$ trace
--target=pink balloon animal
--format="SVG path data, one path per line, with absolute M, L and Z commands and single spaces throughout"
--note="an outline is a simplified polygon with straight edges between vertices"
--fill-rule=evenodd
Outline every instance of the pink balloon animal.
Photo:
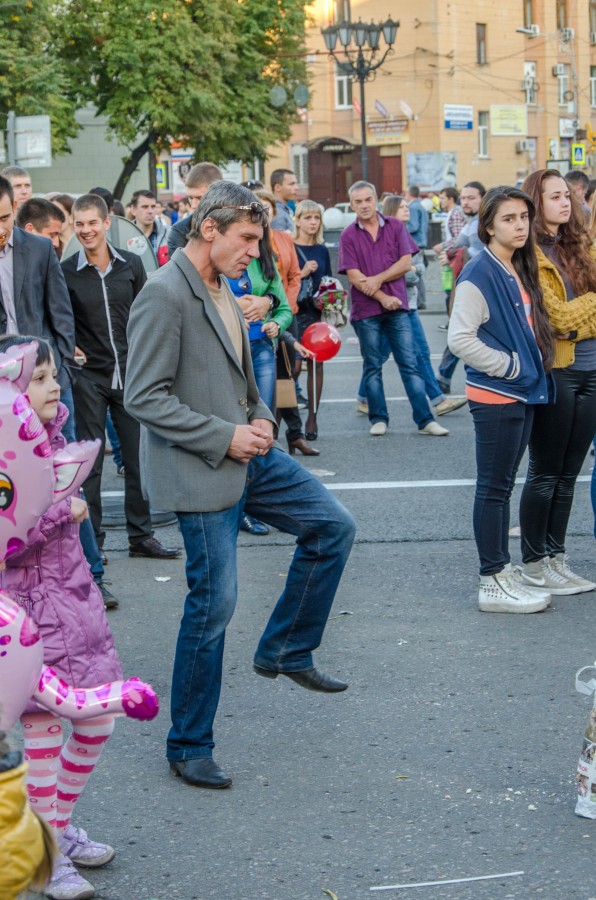
M 13 346 L 0 356 L 0 560 L 5 559 L 26 544 L 28 534 L 49 506 L 76 491 L 91 470 L 100 445 L 100 441 L 73 443 L 53 455 L 44 427 L 24 395 L 35 367 L 37 344 Z M 159 709 L 158 698 L 151 686 L 134 678 L 88 689 L 80 689 L 67 685 L 51 668 L 43 667 L 43 645 L 36 625 L 17 604 L 0 592 L 0 731 L 9 731 L 31 698 L 41 707 L 69 719 L 86 719 L 108 714 L 124 715 L 141 720 L 154 719 Z

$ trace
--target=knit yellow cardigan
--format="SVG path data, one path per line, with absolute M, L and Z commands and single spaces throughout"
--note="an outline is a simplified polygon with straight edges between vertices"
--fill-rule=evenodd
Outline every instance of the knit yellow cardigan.
M 539 283 L 543 293 L 544 304 L 555 333 L 562 334 L 572 331 L 578 332 L 573 340 L 555 340 L 555 350 L 553 368 L 566 368 L 575 361 L 575 341 L 596 337 L 596 292 L 589 292 L 567 302 L 564 283 L 555 265 L 549 260 L 538 245 L 536 249 L 538 264 Z

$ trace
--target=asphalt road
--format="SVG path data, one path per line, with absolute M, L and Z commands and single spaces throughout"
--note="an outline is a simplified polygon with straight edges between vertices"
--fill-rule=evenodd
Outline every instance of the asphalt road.
M 128 559 L 123 531 L 108 534 L 108 575 L 122 606 L 109 616 L 126 672 L 151 681 L 161 695 L 162 713 L 149 725 L 121 719 L 77 811 L 75 822 L 118 849 L 113 864 L 89 875 L 100 899 L 115 900 L 357 900 L 368 897 L 505 898 L 596 899 L 594 860 L 596 822 L 575 817 L 574 776 L 591 701 L 574 692 L 575 671 L 596 659 L 593 622 L 596 593 L 557 599 L 549 612 L 530 616 L 483 615 L 477 611 L 477 562 L 471 527 L 474 461 L 471 419 L 466 407 L 440 420 L 451 429 L 449 438 L 419 437 L 392 362 L 385 369 L 391 421 L 386 437 L 369 437 L 367 419 L 353 410 L 360 369 L 358 346 L 347 328 L 339 358 L 325 366 L 325 391 L 319 423 L 321 457 L 304 462 L 356 515 L 358 535 L 317 660 L 322 668 L 351 682 L 345 695 L 325 696 L 308 693 L 284 679 L 268 682 L 251 673 L 253 649 L 283 583 L 292 551 L 292 539 L 276 532 L 263 539 L 240 535 L 238 554 L 240 590 L 237 612 L 228 631 L 222 698 L 216 725 L 216 760 L 235 777 L 232 789 L 216 793 L 188 787 L 169 774 L 164 754 L 173 649 L 185 594 L 184 564 Z M 574 568 L 596 579 L 589 483 L 578 483 L 568 545 Z M 432 293 L 424 321 L 433 354 L 444 348 L 440 293 Z M 371 887 L 518 873 L 510 878 L 372 893 Z M 105 490 L 123 489 L 107 459 Z M 157 532 L 167 544 L 181 543 L 175 527 Z M 463 391 L 463 372 L 458 368 L 453 390 Z M 589 476 L 593 459 L 587 458 L 582 475 Z

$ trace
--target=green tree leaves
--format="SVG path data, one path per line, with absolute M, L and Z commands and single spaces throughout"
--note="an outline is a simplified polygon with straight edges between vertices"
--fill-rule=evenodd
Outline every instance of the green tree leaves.
M 63 0 L 54 6 L 54 39 L 58 57 L 68 74 L 67 97 L 75 107 L 90 101 L 108 117 L 110 129 L 126 146 L 133 147 L 149 137 L 151 146 L 163 150 L 173 139 L 195 150 L 196 157 L 218 163 L 236 159 L 247 161 L 264 156 L 267 145 L 288 139 L 292 122 L 296 120 L 296 105 L 291 98 L 296 85 L 307 83 L 304 50 L 305 13 L 303 0 L 179 0 Z M 289 99 L 281 108 L 273 108 L 268 97 L 274 85 L 284 86 Z
M 62 61 L 53 50 L 54 20 L 52 12 L 53 4 L 48 0 L 16 0 L 0 4 L 0 128 L 6 128 L 6 115 L 11 109 L 18 115 L 50 115 L 52 126 L 52 148 L 54 153 L 67 152 L 69 138 L 75 136 L 78 130 L 74 115 L 74 109 L 68 98 L 68 75 Z

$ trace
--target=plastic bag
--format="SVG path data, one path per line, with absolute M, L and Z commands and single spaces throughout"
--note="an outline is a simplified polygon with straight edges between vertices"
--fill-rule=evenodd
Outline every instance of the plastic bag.
M 593 706 L 588 721 L 584 736 L 581 753 L 578 763 L 576 777 L 578 798 L 575 809 L 576 815 L 596 820 L 596 678 L 592 677 L 589 681 L 583 680 L 581 676 L 590 671 L 596 676 L 596 663 L 592 666 L 588 666 L 579 670 L 576 675 L 576 690 L 581 693 L 594 696 Z

